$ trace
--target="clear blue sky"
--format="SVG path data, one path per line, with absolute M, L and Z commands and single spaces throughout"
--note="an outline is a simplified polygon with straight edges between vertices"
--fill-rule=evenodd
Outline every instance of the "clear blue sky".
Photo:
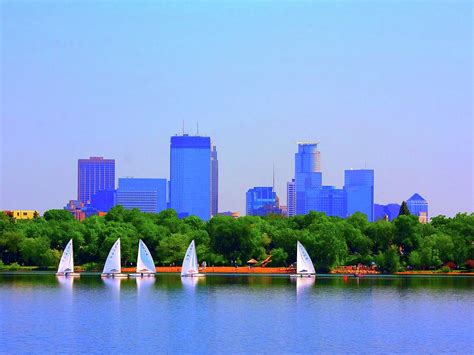
M 92 156 L 115 158 L 117 176 L 169 177 L 169 137 L 181 130 L 181 121 L 185 121 L 187 131 L 194 134 L 197 121 L 201 132 L 211 136 L 218 148 L 220 167 L 220 210 L 244 211 L 246 189 L 254 186 L 271 185 L 273 164 L 275 163 L 277 191 L 284 203 L 286 181 L 292 178 L 296 140 L 320 140 L 323 184 L 342 186 L 344 169 L 365 167 L 376 169 L 376 203 L 399 202 L 417 191 L 430 202 L 431 214 L 452 215 L 459 211 L 473 211 L 473 80 L 472 1 L 261 1 L 191 2 L 169 1 L 77 1 L 2 1 L 1 5 L 1 190 L 0 209 L 59 209 L 70 199 L 76 198 L 77 159 Z

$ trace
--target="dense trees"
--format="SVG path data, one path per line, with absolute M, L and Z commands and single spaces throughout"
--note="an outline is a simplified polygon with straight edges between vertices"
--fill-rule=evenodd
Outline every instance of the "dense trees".
M 192 239 L 196 240 L 198 259 L 207 261 L 208 265 L 228 265 L 234 262 L 241 265 L 251 258 L 262 260 L 272 254 L 272 261 L 268 266 L 280 266 L 292 264 L 296 258 L 296 241 L 300 240 L 305 246 L 319 271 L 326 271 L 337 265 L 375 262 L 383 271 L 392 272 L 410 266 L 419 269 L 438 268 L 449 261 L 462 266 L 467 259 L 474 259 L 474 214 L 459 214 L 452 218 L 441 216 L 433 218 L 430 224 L 422 225 L 415 216 L 402 214 L 392 222 L 382 221 L 369 223 L 363 214 L 357 213 L 346 219 L 328 217 L 321 213 L 312 212 L 304 216 L 284 218 L 278 216 L 233 218 L 224 216 L 215 217 L 208 222 L 204 222 L 193 216 L 179 220 L 174 210 L 167 210 L 157 214 L 147 214 L 134 210 L 126 210 L 117 205 L 104 217 L 93 216 L 81 222 L 74 220 L 70 214 L 62 210 L 49 210 L 41 217 L 26 221 L 15 221 L 0 212 L 0 261 L 6 265 L 16 263 L 22 265 L 53 266 L 57 264 L 62 250 L 69 239 L 73 238 L 75 247 L 75 262 L 79 265 L 101 267 L 112 244 L 120 236 L 122 243 L 122 265 L 133 265 L 136 261 L 138 239 L 143 239 L 152 252 L 158 265 L 180 264 L 188 244 Z

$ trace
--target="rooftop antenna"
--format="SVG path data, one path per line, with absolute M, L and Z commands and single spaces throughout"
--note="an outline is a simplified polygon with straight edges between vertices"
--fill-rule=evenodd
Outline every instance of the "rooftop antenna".
M 199 124 L 197 121 L 197 134 L 195 135 L 199 136 Z
M 184 136 L 185 129 L 184 120 L 182 120 L 182 135 Z

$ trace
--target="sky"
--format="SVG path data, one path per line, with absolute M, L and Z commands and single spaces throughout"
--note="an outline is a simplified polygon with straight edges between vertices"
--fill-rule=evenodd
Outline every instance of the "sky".
M 286 184 L 294 175 L 294 156 L 298 141 L 318 141 L 324 185 L 343 186 L 344 169 L 367 168 L 375 169 L 375 203 L 401 202 L 417 192 L 430 202 L 430 215 L 452 215 L 458 212 L 473 212 L 473 6 L 471 1 L 179 1 L 1 1 L 0 140 L 0 209 L 37 209 L 41 211 L 62 207 L 77 196 L 77 159 L 97 156 L 116 159 L 116 177 L 169 177 L 169 137 L 181 131 L 183 120 L 186 133 L 195 134 L 197 122 L 201 134 L 211 135 L 219 153 L 219 211 L 245 211 L 245 191 L 254 186 L 271 186 L 274 164 L 276 190 L 283 204 L 286 200 Z

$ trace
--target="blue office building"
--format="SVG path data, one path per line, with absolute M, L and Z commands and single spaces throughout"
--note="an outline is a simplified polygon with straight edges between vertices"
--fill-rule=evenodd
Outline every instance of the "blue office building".
M 400 208 L 400 204 L 392 203 L 393 204 L 382 205 L 378 204 L 374 204 L 374 219 L 375 221 L 382 220 L 386 218 L 388 221 L 392 221 L 398 216 Z
M 115 205 L 116 199 L 116 191 L 111 189 L 106 190 L 102 190 L 97 192 L 91 196 L 90 205 L 91 208 L 101 212 L 107 212 Z
M 295 155 L 295 180 L 296 206 L 296 215 L 300 215 L 308 213 L 311 209 L 307 202 L 307 195 L 308 191 L 322 186 L 322 174 L 320 170 L 320 153 L 317 148 L 317 143 L 303 142 L 298 144 L 298 151 Z
M 126 209 L 131 209 L 136 208 L 143 212 L 152 213 L 159 213 L 167 208 L 167 180 L 158 178 L 119 178 L 119 186 L 116 193 L 116 204 L 122 206 Z
M 272 187 L 255 187 L 248 190 L 246 194 L 246 214 L 249 216 L 265 216 L 271 214 L 277 214 L 281 216 L 282 212 L 279 206 L 279 200 L 276 193 Z
M 176 211 L 180 217 L 195 215 L 203 220 L 208 220 L 211 215 L 211 141 L 210 137 L 196 136 L 185 135 L 171 137 L 170 162 L 170 207 Z
M 99 191 L 108 190 L 115 190 L 115 159 L 105 159 L 102 157 L 91 157 L 88 159 L 78 159 L 78 197 L 78 201 L 84 204 L 90 204 L 92 195 Z
M 374 170 L 366 169 L 360 169 L 358 170 L 345 170 L 345 179 L 344 190 L 346 202 L 346 211 L 348 217 L 356 212 L 360 212 L 364 213 L 369 221 L 374 221 Z
M 408 209 L 409 209 L 410 213 L 419 217 L 424 216 L 427 220 L 428 216 L 428 203 L 422 196 L 417 193 L 413 195 L 406 201 Z
M 343 189 L 338 189 L 333 186 L 323 186 L 307 190 L 307 206 L 309 211 L 313 211 L 322 212 L 329 216 L 345 218 L 347 214 L 346 211 L 346 205 L 345 194 Z

